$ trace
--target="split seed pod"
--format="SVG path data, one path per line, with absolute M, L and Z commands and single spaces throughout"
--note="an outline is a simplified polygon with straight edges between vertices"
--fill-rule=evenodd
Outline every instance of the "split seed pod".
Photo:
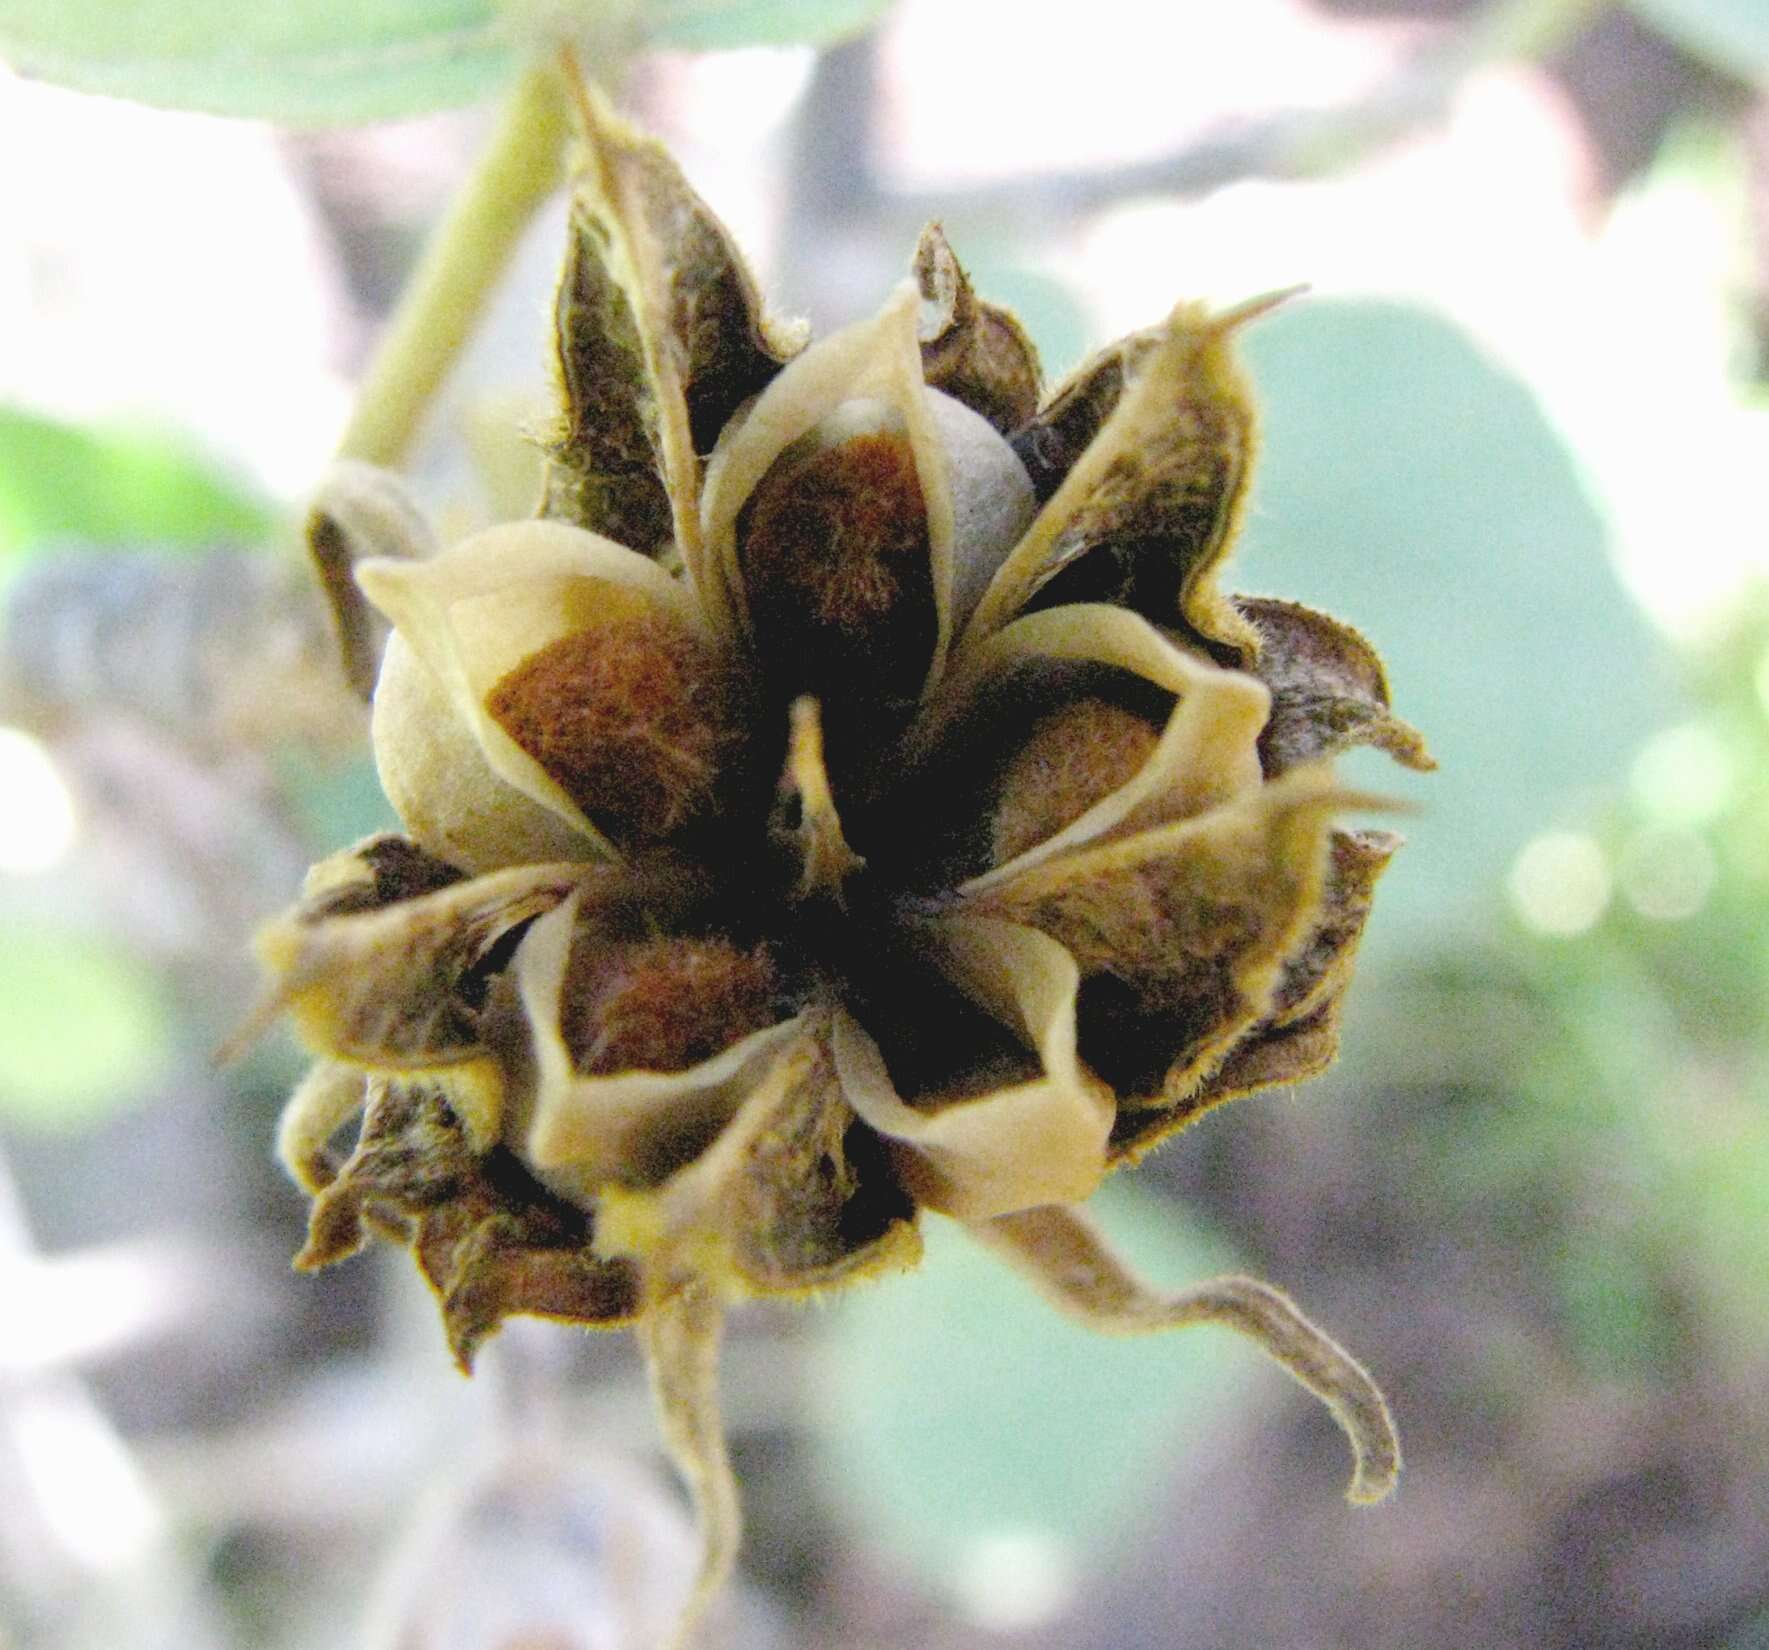
M 460 1363 L 510 1313 L 638 1328 L 667 1436 L 697 1498 L 705 1541 L 697 1612 L 730 1571 L 738 1522 L 713 1385 L 722 1309 L 746 1297 L 811 1294 L 915 1263 L 923 1210 L 960 1220 L 1078 1317 L 1114 1332 L 1222 1320 L 1250 1334 L 1333 1409 L 1354 1446 L 1353 1499 L 1380 1499 L 1399 1469 L 1393 1429 L 1370 1377 L 1280 1294 L 1243 1278 L 1163 1297 L 1125 1273 L 1076 1210 L 1105 1176 L 1221 1100 L 1322 1069 L 1375 883 L 1398 839 L 1335 823 L 1367 801 L 1334 781 L 1330 758 L 1356 742 L 1429 767 L 1420 738 L 1391 714 L 1380 661 L 1359 635 L 1318 612 L 1219 591 L 1255 452 L 1253 404 L 1232 337 L 1267 301 L 1215 316 L 1193 305 L 1098 355 L 1041 402 L 1036 354 L 1013 318 L 977 297 L 937 226 L 878 316 L 814 344 L 768 315 L 730 240 L 663 151 L 588 100 L 558 324 L 561 404 L 541 513 L 424 557 L 368 542 L 359 588 L 392 630 L 375 695 L 374 744 L 384 783 L 410 834 L 363 843 L 317 870 L 306 899 L 262 936 L 275 993 L 320 1061 L 284 1118 L 283 1156 L 315 1201 L 305 1265 L 325 1265 L 376 1233 L 408 1244 L 437 1294 Z M 349 608 L 334 540 L 365 512 L 330 499 L 329 590 Z M 359 1111 L 359 1139 L 341 1159 L 328 1142 Z M 344 635 L 373 635 L 367 613 L 344 613 Z

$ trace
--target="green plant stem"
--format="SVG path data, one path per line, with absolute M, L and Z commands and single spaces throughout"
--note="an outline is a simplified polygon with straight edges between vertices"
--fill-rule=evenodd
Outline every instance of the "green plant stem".
M 424 252 L 373 359 L 339 448 L 339 456 L 386 467 L 396 466 L 407 453 L 426 412 L 529 223 L 560 182 L 569 127 L 568 104 L 559 69 L 549 63 L 531 66 L 513 91 L 492 140 Z

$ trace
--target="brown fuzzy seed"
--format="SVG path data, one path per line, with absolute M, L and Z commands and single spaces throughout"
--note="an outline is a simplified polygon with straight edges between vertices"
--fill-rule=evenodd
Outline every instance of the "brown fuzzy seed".
M 1135 775 L 1153 751 L 1159 736 L 1142 718 L 1096 697 L 1071 703 L 1041 719 L 1004 772 L 992 831 L 995 863 L 1000 864 L 1049 839 Z
M 570 796 L 590 819 L 618 842 L 665 840 L 711 810 L 722 757 L 732 741 L 727 687 L 720 665 L 707 647 L 682 628 L 657 615 L 637 613 L 561 638 L 530 657 L 499 681 L 485 700 L 488 713 Z
M 658 939 L 616 944 L 587 935 L 573 949 L 561 1012 L 561 1033 L 580 1073 L 605 1075 L 631 1070 L 682 1071 L 719 1053 L 746 1036 L 776 1022 L 776 972 L 764 949 L 744 950 L 723 939 Z
M 934 632 L 934 603 L 926 510 L 910 444 L 900 432 L 861 434 L 769 473 L 745 508 L 739 554 L 752 616 L 766 641 L 800 639 L 814 651 L 815 659 L 870 673 L 883 669 L 891 679 L 877 683 L 886 693 L 915 693 L 927 668 Z

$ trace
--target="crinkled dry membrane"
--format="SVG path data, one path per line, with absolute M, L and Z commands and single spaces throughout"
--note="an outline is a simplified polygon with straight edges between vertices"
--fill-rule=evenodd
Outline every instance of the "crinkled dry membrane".
M 895 619 L 892 603 L 921 601 L 931 617 L 939 579 L 924 472 L 930 461 L 942 464 L 952 523 L 951 588 L 945 600 L 953 628 L 961 626 L 1037 510 L 1030 476 L 1005 439 L 980 415 L 941 391 L 919 389 L 932 442 L 919 448 L 907 418 L 897 405 L 881 397 L 862 396 L 843 401 L 782 450 L 743 501 L 737 517 L 738 578 L 752 618 L 796 607 L 799 622 L 855 631 Z M 721 443 L 741 443 L 747 418 L 740 412 Z
M 626 841 L 667 837 L 709 812 L 735 717 L 724 690 L 724 669 L 684 586 L 651 560 L 576 527 L 536 520 L 493 528 L 426 562 L 368 561 L 358 570 L 363 589 L 397 627 L 377 686 L 373 733 L 377 761 L 389 798 L 420 845 L 475 872 L 517 863 L 608 855 Z

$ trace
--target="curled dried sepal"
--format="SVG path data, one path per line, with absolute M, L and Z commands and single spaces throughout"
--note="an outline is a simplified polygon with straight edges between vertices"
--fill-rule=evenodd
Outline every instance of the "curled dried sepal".
M 1277 1030 L 1314 1015 L 1322 1005 L 1341 994 L 1349 982 L 1356 950 L 1371 909 L 1375 885 L 1403 841 L 1395 832 L 1335 829 L 1330 836 L 1329 855 L 1321 898 L 1303 942 L 1292 950 L 1272 996 L 1267 1024 Z
M 334 463 L 310 504 L 306 530 L 307 548 L 329 611 L 346 681 L 365 703 L 371 698 L 388 633 L 387 623 L 366 601 L 354 577 L 356 565 L 370 558 L 420 559 L 436 552 L 435 533 L 399 479 L 390 472 L 361 462 L 344 460 Z
M 1300 1083 L 1325 1071 L 1338 1052 L 1340 1005 L 1352 975 L 1356 953 L 1371 908 L 1374 886 L 1403 840 L 1391 832 L 1333 830 L 1321 900 L 1305 936 L 1295 945 L 1279 976 L 1264 1017 L 1246 1033 L 1205 1083 L 1185 1101 L 1180 1116 L 1187 1119 L 1218 1103 L 1270 1087 Z M 1147 1148 L 1139 1138 L 1127 1142 L 1133 1155 Z
M 323 1059 L 315 1063 L 284 1105 L 278 1125 L 275 1153 L 289 1175 L 310 1195 L 317 1195 L 336 1180 L 341 1166 L 328 1147 L 334 1135 L 364 1108 L 367 1079 L 360 1069 Z
M 969 909 L 1033 925 L 1067 945 L 1088 977 L 1079 1003 L 1082 1058 L 1109 1080 L 1126 1105 L 1173 1109 L 1186 1099 L 1266 1011 L 1281 970 L 1319 903 L 1332 813 L 1377 800 L 1340 790 L 1325 767 L 1297 771 L 1204 815 L 1055 855 L 969 895 Z M 1180 1120 L 1171 1113 L 1165 1126 L 1130 1109 L 1119 1118 L 1118 1148 L 1134 1137 L 1139 1152 Z
M 1298 1084 L 1321 1074 L 1333 1063 L 1339 1048 L 1340 999 L 1333 996 L 1305 1017 L 1277 1026 L 1263 1025 L 1248 1033 L 1210 1077 L 1186 1101 L 1165 1127 L 1147 1137 L 1133 1136 L 1127 1141 L 1123 1155 L 1133 1160 L 1168 1131 L 1213 1106 L 1272 1087 Z
M 1006 435 L 1025 427 L 1037 412 L 1041 377 L 1037 352 L 1025 330 L 1008 310 L 979 299 L 938 223 L 924 228 L 911 265 L 922 299 L 919 332 L 925 381 L 932 387 L 969 406 Z
M 331 917 L 363 913 L 443 890 L 467 879 L 462 871 L 408 839 L 393 833 L 378 833 L 314 865 L 305 876 L 296 913 L 298 920 L 310 924 Z
M 1214 1322 L 1248 1336 L 1328 1408 L 1349 1439 L 1355 1464 L 1347 1499 L 1362 1505 L 1381 1501 L 1395 1488 L 1401 1465 L 1399 1442 L 1387 1404 L 1368 1371 L 1274 1287 L 1246 1277 L 1226 1276 L 1174 1293 L 1157 1292 L 1133 1274 L 1082 1213 L 1067 1207 L 1029 1209 L 971 1225 L 972 1235 L 1021 1270 L 1054 1306 L 1091 1328 L 1111 1335 L 1148 1333 Z
M 469 1370 L 477 1347 L 508 1315 L 534 1315 L 589 1325 L 617 1326 L 630 1322 L 639 1309 L 639 1280 L 630 1263 L 596 1253 L 594 1216 L 546 1193 L 511 1155 L 474 1147 L 452 1102 L 433 1085 L 371 1079 L 360 1138 L 350 1158 L 312 1205 L 308 1243 L 294 1264 L 305 1270 L 327 1266 L 357 1251 L 370 1229 L 408 1246 L 439 1301 L 450 1346 L 461 1369 Z
M 1329 616 L 1296 603 L 1271 599 L 1238 597 L 1234 604 L 1260 635 L 1259 655 L 1251 668 L 1272 692 L 1272 712 L 1259 746 L 1267 777 L 1274 778 L 1296 766 L 1329 757 L 1355 745 L 1374 745 L 1410 769 L 1424 771 L 1436 767 L 1420 734 L 1392 714 L 1385 671 L 1374 649 L 1355 629 Z
M 862 1119 L 892 1144 L 900 1175 L 920 1205 L 969 1220 L 1047 1202 L 1080 1200 L 1091 1194 L 1104 1176 L 1113 1112 L 1110 1094 L 1080 1065 L 1075 1049 L 1075 1003 L 1080 978 L 1073 959 L 1056 941 L 1032 928 L 978 918 L 949 917 L 928 923 L 926 940 L 944 975 L 1024 1044 L 1028 1072 L 1023 1080 L 990 1084 L 984 1092 L 918 1095 L 914 1106 L 900 1097 L 879 1044 L 844 1010 L 835 1021 L 832 1049 L 844 1092 Z
M 698 1278 L 729 1300 L 758 1295 L 803 1296 L 846 1281 L 910 1266 L 921 1254 L 913 1203 L 898 1184 L 877 1141 L 856 1125 L 856 1115 L 837 1079 L 822 1017 L 810 1013 L 792 1025 L 792 1035 L 769 1047 L 746 1088 L 740 1109 L 704 1152 L 652 1189 L 606 1184 L 598 1197 L 598 1243 L 603 1253 L 635 1259 L 654 1280 Z
M 1000 628 L 1044 588 L 1043 600 L 1114 599 L 1162 625 L 1185 624 L 1200 638 L 1240 660 L 1257 652 L 1256 633 L 1216 588 L 1215 574 L 1238 529 L 1257 439 L 1252 390 L 1232 353 L 1232 333 L 1287 295 L 1279 293 L 1213 317 L 1198 305 L 1181 305 L 1158 333 L 1125 340 L 1105 367 L 1084 367 L 1079 382 L 1060 392 L 1052 413 L 1084 424 L 1121 390 L 1102 425 L 1062 475 L 1033 524 L 986 592 L 961 645 L 966 648 Z M 1057 595 L 1056 580 L 1095 554 L 1114 558 L 1123 573 L 1107 588 Z M 1039 439 L 1035 431 L 1020 448 L 1035 455 Z
M 321 1057 L 389 1075 L 426 1074 L 446 1088 L 480 1150 L 498 1136 L 503 1078 L 481 1039 L 478 974 L 506 935 L 569 898 L 591 872 L 580 864 L 554 864 L 498 872 L 378 909 L 306 920 L 299 912 L 272 921 L 258 934 L 258 951 L 272 977 L 271 990 L 255 1024 L 287 1011 L 307 1045 Z
M 718 1360 L 723 1327 L 723 1307 L 711 1291 L 696 1282 L 685 1282 L 652 1299 L 637 1324 L 637 1336 L 646 1359 L 654 1402 L 665 1446 L 691 1492 L 699 1527 L 701 1553 L 693 1591 L 663 1650 L 688 1650 L 703 1618 L 734 1572 L 742 1527 L 741 1505 L 719 1411 Z

